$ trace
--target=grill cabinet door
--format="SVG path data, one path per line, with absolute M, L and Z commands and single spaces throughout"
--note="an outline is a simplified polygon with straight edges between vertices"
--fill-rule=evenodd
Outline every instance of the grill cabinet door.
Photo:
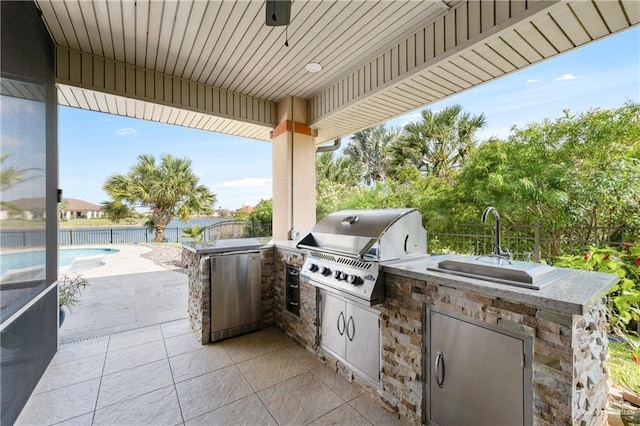
M 346 358 L 346 352 L 345 348 L 346 342 L 346 334 L 345 332 L 347 319 L 346 318 L 345 302 L 322 290 L 321 294 L 322 300 L 321 305 L 322 325 L 321 331 L 322 335 L 321 340 L 322 345 L 342 358 Z
M 510 425 L 525 424 L 524 413 L 524 371 L 523 362 L 524 344 L 522 340 L 439 313 L 430 310 L 430 355 L 428 367 L 430 371 L 429 395 L 430 401 L 430 420 L 440 425 Z
M 347 340 L 346 359 L 365 374 L 377 381 L 379 380 L 380 350 L 380 334 L 379 329 L 378 314 L 364 309 L 353 304 L 347 302 L 347 321 L 346 332 Z

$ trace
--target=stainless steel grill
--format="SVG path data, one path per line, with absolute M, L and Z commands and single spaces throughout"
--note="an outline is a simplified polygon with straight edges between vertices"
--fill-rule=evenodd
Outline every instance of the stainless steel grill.
M 389 261 L 426 254 L 426 232 L 422 226 L 422 218 L 418 209 L 380 209 L 376 210 L 351 210 L 334 212 L 317 223 L 310 232 L 296 245 L 300 248 L 308 249 L 309 253 L 302 268 L 301 277 L 317 286 L 338 294 L 353 301 L 371 306 L 381 303 L 384 299 L 384 284 L 380 277 L 380 266 Z

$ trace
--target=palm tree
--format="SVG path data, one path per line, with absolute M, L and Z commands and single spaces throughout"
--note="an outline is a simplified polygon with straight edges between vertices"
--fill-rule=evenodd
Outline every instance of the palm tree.
M 9 159 L 11 154 L 3 153 L 0 156 L 0 192 L 12 189 L 15 186 L 35 178 L 35 175 L 30 176 L 26 176 L 30 172 L 35 171 L 39 171 L 42 169 L 33 168 L 17 169 L 4 163 Z M 0 206 L 14 214 L 18 215 L 22 213 L 23 209 L 8 201 L 0 200 Z
M 389 147 L 397 142 L 401 138 L 401 133 L 399 129 L 389 129 L 381 124 L 374 127 L 358 132 L 352 137 L 351 141 L 344 151 L 344 154 L 352 159 L 354 163 L 358 165 L 361 170 L 363 182 L 368 185 L 374 182 L 384 181 L 388 169 L 389 151 Z
M 202 241 L 204 236 L 204 232 L 209 228 L 205 226 L 201 227 L 201 226 L 194 225 L 190 227 L 182 229 L 182 233 L 183 237 L 191 238 L 194 242 L 198 242 Z
M 475 132 L 485 126 L 486 122 L 484 114 L 473 116 L 469 113 L 463 113 L 461 105 L 454 105 L 435 113 L 429 110 L 421 111 L 422 121 L 412 122 L 406 125 L 404 129 L 404 138 L 398 143 L 390 147 L 390 166 L 396 169 L 409 163 L 419 169 L 426 169 L 428 173 L 438 177 L 444 177 L 452 170 L 458 169 L 476 147 Z
M 112 221 L 117 222 L 131 215 L 136 205 L 146 206 L 150 208 L 150 217 L 147 224 L 155 229 L 155 242 L 162 242 L 164 238 L 164 232 L 167 225 L 174 215 L 185 223 L 192 214 L 210 214 L 217 197 L 207 187 L 198 184 L 198 179 L 191 169 L 191 160 L 184 158 L 176 158 L 169 154 L 165 154 L 158 165 L 153 155 L 142 155 L 138 157 L 138 162 L 131 167 L 130 172 L 126 175 L 115 175 L 108 178 L 103 187 L 113 200 L 103 203 L 103 207 Z
M 349 185 L 356 185 L 360 180 L 360 172 L 350 157 L 342 156 L 334 157 L 332 152 L 326 152 L 318 156 L 316 162 L 316 187 L 322 182 L 327 181 L 334 183 Z
M 3 165 L 0 168 L 0 191 L 4 191 L 11 188 L 16 185 L 27 181 L 34 178 L 25 176 L 29 171 L 34 171 L 40 169 L 33 168 L 21 169 L 17 169 L 12 166 L 8 166 L 4 164 L 11 154 L 3 153 L 0 156 L 0 165 Z

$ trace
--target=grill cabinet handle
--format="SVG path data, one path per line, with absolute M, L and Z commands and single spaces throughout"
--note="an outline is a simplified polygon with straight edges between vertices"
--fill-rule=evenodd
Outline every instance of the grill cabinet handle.
M 345 329 L 344 315 L 343 312 L 340 312 L 340 313 L 337 320 L 337 328 L 338 332 L 341 336 L 344 335 Z M 341 322 L 342 324 L 342 331 L 340 328 Z M 342 321 L 339 320 L 342 318 Z
M 437 354 L 435 362 L 435 376 L 437 385 L 441 388 L 443 388 L 444 381 L 445 377 L 445 366 L 443 353 L 439 351 Z
M 355 326 L 354 321 L 352 316 L 350 316 L 348 320 L 346 328 L 347 336 L 351 342 L 352 341 L 355 336 Z M 353 328 L 353 332 L 350 336 L 349 329 L 349 324 L 351 324 Z

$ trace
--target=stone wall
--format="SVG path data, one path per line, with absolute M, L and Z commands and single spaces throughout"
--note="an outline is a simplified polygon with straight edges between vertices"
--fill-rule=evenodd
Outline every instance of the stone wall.
M 207 344 L 210 339 L 210 264 L 207 257 L 202 257 L 191 251 L 183 248 L 183 257 L 186 261 L 188 278 L 188 311 L 191 328 L 194 330 L 201 344 Z
M 304 256 L 301 252 L 277 248 L 274 253 L 274 273 L 275 279 L 273 293 L 274 321 L 276 325 L 308 349 L 315 353 L 317 346 L 317 288 L 300 279 L 300 318 L 286 310 L 286 265 L 301 267 L 304 262 Z
M 423 354 L 423 317 L 426 303 L 490 324 L 531 336 L 533 340 L 533 402 L 534 424 L 541 425 L 564 424 L 602 424 L 604 420 L 608 388 L 607 382 L 608 374 L 605 363 L 607 349 L 606 326 L 606 309 L 604 304 L 597 304 L 585 315 L 567 315 L 540 310 L 533 306 L 513 303 L 496 298 L 413 279 L 392 275 L 386 275 L 386 300 L 382 306 L 381 345 L 382 354 L 380 398 L 412 423 L 421 423 L 423 411 L 423 380 L 422 372 Z
M 262 328 L 274 325 L 274 297 L 273 295 L 275 279 L 274 258 L 275 260 L 275 248 L 262 250 L 261 266 L 262 301 L 261 303 L 262 307 L 261 320 L 262 318 Z
M 606 299 L 601 304 L 595 305 L 584 316 L 574 316 L 573 321 L 574 326 L 572 330 L 574 367 L 573 372 L 573 418 L 574 424 L 587 424 L 591 425 L 606 424 L 607 418 L 605 407 L 608 401 L 608 369 L 606 365 L 608 339 L 607 335 L 606 308 Z

